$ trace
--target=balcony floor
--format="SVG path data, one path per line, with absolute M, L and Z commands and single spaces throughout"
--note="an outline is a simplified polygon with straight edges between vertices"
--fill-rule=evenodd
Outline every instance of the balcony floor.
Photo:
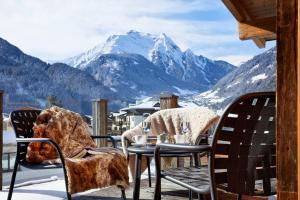
M 65 199 L 65 193 L 64 180 L 58 180 L 36 184 L 30 184 L 30 182 L 27 182 L 28 185 L 15 188 L 12 199 L 15 200 L 33 199 L 38 200 L 60 200 Z M 120 189 L 113 187 L 109 187 L 98 190 L 92 190 L 82 193 L 72 195 L 72 200 L 119 200 L 121 195 Z M 167 181 L 162 180 L 162 195 L 162 199 L 167 200 L 179 200 L 188 199 L 188 192 L 179 186 L 173 184 Z M 150 189 L 148 186 L 148 179 L 146 178 L 141 181 L 140 199 L 147 200 L 153 199 L 153 192 L 156 179 L 152 178 L 152 186 Z M 3 191 L 0 191 L 0 199 L 7 199 L 8 186 L 5 186 Z M 126 193 L 127 199 L 132 199 L 133 189 L 131 183 L 129 188 L 126 189 Z
M 183 188 L 165 180 L 162 180 L 162 199 L 167 200 L 184 200 L 188 199 L 188 191 Z M 116 187 L 109 187 L 111 188 L 106 188 L 92 193 L 87 195 L 83 195 L 73 199 L 76 200 L 93 200 L 97 199 L 106 200 L 115 200 L 120 199 L 121 192 L 120 190 L 115 188 Z M 155 179 L 152 179 L 152 186 L 150 189 L 148 186 L 148 179 L 143 179 L 141 182 L 140 199 L 143 200 L 152 200 L 153 198 L 154 187 L 155 183 Z M 130 186 L 126 191 L 127 200 L 128 199 L 132 199 L 133 189 L 132 184 L 132 182 Z

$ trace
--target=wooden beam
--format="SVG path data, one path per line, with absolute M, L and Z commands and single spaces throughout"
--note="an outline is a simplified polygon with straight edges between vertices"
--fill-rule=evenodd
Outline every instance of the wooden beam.
M 298 10 L 298 18 L 297 23 L 298 21 L 297 28 L 297 32 L 298 30 L 297 37 L 297 42 L 298 40 L 297 47 L 297 143 L 297 166 L 298 166 L 297 170 L 298 190 L 298 200 L 300 200 L 300 186 L 299 182 L 300 178 L 300 141 L 299 143 L 300 139 L 300 49 L 300 23 L 299 25 L 300 19 L 300 2 L 298 1 L 297 0 L 298 6 L 297 4 Z
M 225 5 L 231 12 L 238 21 L 239 23 L 239 36 L 241 40 L 245 40 L 252 39 L 259 48 L 264 48 L 265 46 L 265 42 L 269 40 L 273 40 L 276 39 L 276 16 L 272 17 L 260 19 L 253 19 L 253 18 L 245 8 L 241 1 L 237 0 L 222 0 Z
M 299 125 L 297 120 L 297 116 L 300 111 L 299 102 L 299 93 L 297 96 L 299 77 L 298 70 L 299 61 L 297 45 L 298 39 L 298 26 L 297 22 L 298 12 L 298 0 L 277 0 L 277 173 L 277 192 L 279 200 L 296 200 L 298 196 L 298 176 L 299 178 L 298 169 L 299 161 L 298 159 L 299 155 L 297 150 L 300 143 L 297 137 L 299 134 Z
M 242 22 L 244 21 L 248 21 L 252 18 L 246 10 L 244 6 L 239 0 L 222 0 L 225 5 L 230 11 L 236 19 L 237 21 Z
M 254 43 L 260 48 L 265 48 L 266 42 L 266 40 L 258 38 L 253 38 Z
M 239 22 L 239 36 L 241 40 L 246 40 L 256 38 L 264 38 L 269 40 L 273 40 L 276 39 L 276 17 L 271 17 L 273 18 L 267 18 L 258 20 L 254 20 L 245 22 Z
M 237 6 L 236 3 L 233 3 L 232 0 L 222 0 L 225 5 L 230 11 L 232 14 L 236 19 L 236 20 L 241 21 L 245 20 L 246 17 L 245 16 L 239 9 L 241 8 Z

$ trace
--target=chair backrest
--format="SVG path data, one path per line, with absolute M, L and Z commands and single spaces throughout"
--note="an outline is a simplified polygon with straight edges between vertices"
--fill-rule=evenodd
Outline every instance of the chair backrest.
M 25 109 L 27 110 L 16 110 L 12 112 L 11 111 L 10 118 L 14 131 L 15 131 L 16 138 L 29 138 L 33 137 L 33 126 L 36 120 L 38 115 L 40 114 L 41 110 L 37 110 L 31 109 L 33 110 L 29 110 Z M 28 143 L 18 143 L 17 146 L 17 158 L 19 162 L 21 162 L 25 161 L 25 159 L 27 151 Z
M 240 97 L 236 100 L 227 108 L 219 122 L 215 132 L 212 145 L 213 147 L 212 159 L 210 161 L 213 171 L 210 172 L 214 175 L 213 183 L 229 192 L 244 194 L 253 195 L 256 188 L 255 183 L 256 180 L 263 180 L 262 188 L 265 196 L 271 193 L 271 178 L 276 178 L 276 149 L 275 128 L 276 114 L 275 109 L 276 105 L 274 92 L 261 92 L 248 94 Z

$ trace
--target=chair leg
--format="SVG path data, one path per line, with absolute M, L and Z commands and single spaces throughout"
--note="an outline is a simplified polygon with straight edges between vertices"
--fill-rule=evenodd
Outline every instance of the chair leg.
M 150 158 L 149 157 L 145 157 L 147 158 L 147 163 L 148 173 L 148 177 L 149 187 L 151 187 L 151 175 L 150 162 Z
M 126 200 L 126 195 L 125 190 L 122 186 L 121 189 L 121 194 L 122 192 L 121 196 L 122 194 L 122 199 L 125 200 Z
M 189 200 L 192 200 L 193 199 L 193 195 L 192 190 L 189 190 Z
M 19 162 L 15 161 L 14 167 L 11 180 L 9 191 L 8 195 L 7 200 L 11 200 L 14 186 L 15 182 L 15 180 L 18 168 L 18 163 Z
M 204 195 L 202 194 L 198 194 L 198 200 L 205 200 Z
M 63 163 L 63 171 L 64 175 L 65 185 L 66 190 L 67 200 L 72 200 L 71 195 L 69 192 L 68 185 L 68 180 L 67 173 L 64 162 Z
M 71 196 L 69 192 L 67 192 L 67 200 L 72 200 Z

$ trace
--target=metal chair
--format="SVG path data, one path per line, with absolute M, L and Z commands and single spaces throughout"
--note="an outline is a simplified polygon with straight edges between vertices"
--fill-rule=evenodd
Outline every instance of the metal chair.
M 227 108 L 219 122 L 213 136 L 212 145 L 184 145 L 162 144 L 156 147 L 155 153 L 156 173 L 156 182 L 154 200 L 161 200 L 161 178 L 165 179 L 189 189 L 191 200 L 192 192 L 198 193 L 198 199 L 202 199 L 204 195 L 210 195 L 212 200 L 217 200 L 217 188 L 224 190 L 224 191 L 237 194 L 239 199 L 244 195 L 268 195 L 272 194 L 271 188 L 271 178 L 276 178 L 276 151 L 275 128 L 275 92 L 260 92 L 247 94 L 240 97 L 236 100 Z M 176 150 L 174 149 L 193 153 L 208 152 L 209 157 L 208 166 L 202 166 L 196 165 L 192 167 L 172 169 L 161 171 L 160 166 L 160 155 L 167 151 Z M 258 193 L 256 181 L 262 181 L 262 192 Z
M 65 161 L 61 150 L 58 144 L 48 138 L 33 138 L 33 129 L 32 129 L 38 115 L 40 114 L 41 110 L 37 110 L 31 109 L 33 110 L 19 110 L 13 111 L 10 115 L 11 122 L 13 126 L 15 132 L 17 145 L 17 150 L 16 157 L 9 190 L 8 196 L 7 200 L 11 200 L 15 181 L 16 176 L 18 167 L 21 166 L 31 169 L 42 169 L 59 168 L 63 168 L 66 189 L 67 199 L 71 200 L 71 195 L 68 190 L 68 181 L 67 174 L 65 166 Z M 62 164 L 53 164 L 49 165 L 45 164 L 36 164 L 27 162 L 26 159 L 27 147 L 30 142 L 46 142 L 52 144 L 56 149 Z M 112 136 L 90 136 L 94 139 L 110 139 L 114 148 L 116 146 L 115 142 Z M 122 198 L 126 200 L 125 192 L 124 188 L 121 188 L 122 194 Z

